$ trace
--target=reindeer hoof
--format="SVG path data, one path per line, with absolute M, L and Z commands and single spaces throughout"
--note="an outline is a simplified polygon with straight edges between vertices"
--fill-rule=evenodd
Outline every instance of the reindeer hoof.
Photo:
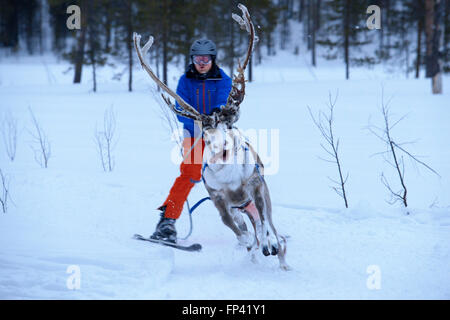
M 263 246 L 262 251 L 264 255 L 265 256 L 269 256 L 270 254 L 269 250 L 267 246 Z
M 276 246 L 272 246 L 271 249 L 271 255 L 277 255 L 278 253 L 278 248 Z

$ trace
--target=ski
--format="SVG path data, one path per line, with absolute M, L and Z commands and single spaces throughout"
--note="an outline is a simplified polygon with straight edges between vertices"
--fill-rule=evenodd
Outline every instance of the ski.
M 199 243 L 195 243 L 187 246 L 184 246 L 179 244 L 166 241 L 153 239 L 144 237 L 143 236 L 139 234 L 135 234 L 133 237 L 134 239 L 151 242 L 157 244 L 170 247 L 181 250 L 186 251 L 192 252 L 199 251 L 203 248 L 202 247 Z

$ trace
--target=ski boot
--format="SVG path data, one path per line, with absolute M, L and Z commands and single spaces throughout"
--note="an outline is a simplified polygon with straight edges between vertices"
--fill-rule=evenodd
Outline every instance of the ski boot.
M 167 218 L 165 216 L 165 211 L 166 207 L 165 206 L 160 208 L 161 212 L 160 214 L 161 216 L 160 220 L 157 225 L 156 228 L 155 232 L 150 237 L 151 239 L 165 241 L 173 243 L 176 243 L 177 237 L 177 233 L 175 228 L 175 224 L 176 220 L 175 219 Z

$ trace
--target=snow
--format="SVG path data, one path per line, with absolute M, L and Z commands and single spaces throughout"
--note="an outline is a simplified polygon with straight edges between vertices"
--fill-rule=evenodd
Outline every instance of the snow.
M 16 160 L 12 163 L 0 143 L 0 167 L 10 180 L 9 212 L 0 215 L 0 298 L 5 299 L 450 299 L 450 157 L 448 121 L 450 117 L 450 77 L 444 77 L 444 95 L 431 95 L 430 79 L 408 79 L 381 69 L 351 69 L 351 80 L 345 81 L 343 66 L 319 60 L 317 70 L 309 66 L 305 57 L 279 52 L 277 56 L 254 68 L 254 82 L 248 84 L 238 126 L 245 132 L 275 133 L 274 143 L 265 153 L 267 165 L 275 171 L 266 177 L 273 204 L 273 220 L 280 234 L 289 235 L 286 260 L 293 270 L 286 272 L 278 269 L 278 259 L 259 254 L 253 263 L 245 249 L 239 248 L 233 233 L 224 226 L 211 202 L 203 203 L 193 215 L 194 230 L 187 243 L 198 242 L 204 247 L 200 253 L 188 253 L 133 240 L 133 233 L 151 235 L 159 218 L 156 208 L 161 204 L 178 173 L 178 165 L 170 159 L 177 151 L 153 94 L 153 86 L 144 71 L 136 66 L 133 93 L 127 92 L 126 79 L 119 82 L 110 80 L 114 69 L 100 69 L 97 94 L 92 92 L 90 68 L 84 69 L 82 85 L 71 84 L 73 70 L 67 73 L 68 65 L 49 56 L 34 58 L 5 58 L 0 61 L 0 120 L 9 112 L 18 121 L 19 131 Z M 386 98 L 391 98 L 392 118 L 409 115 L 392 130 L 398 142 L 417 141 L 406 147 L 438 172 L 441 178 L 407 160 L 405 169 L 409 203 L 408 212 L 399 205 L 388 205 L 389 194 L 380 181 L 381 171 L 397 189 L 396 172 L 376 153 L 385 151 L 385 145 L 366 130 L 369 123 L 382 126 L 380 107 L 382 86 Z M 350 172 L 347 187 L 350 208 L 345 210 L 342 199 L 335 194 L 327 177 L 336 178 L 336 167 L 317 158 L 326 156 L 320 146 L 323 141 L 308 112 L 307 105 L 315 112 L 326 109 L 328 94 L 339 94 L 335 110 L 335 133 L 341 140 L 341 160 L 345 172 Z M 95 130 L 102 126 L 104 111 L 112 107 L 117 119 L 117 145 L 113 152 L 116 166 L 112 172 L 103 172 L 94 141 Z M 32 109 L 50 141 L 52 152 L 47 169 L 41 168 L 34 159 L 30 132 L 33 128 L 28 107 Z M 189 230 L 188 213 L 184 212 L 177 223 L 178 236 L 183 237 Z M 197 185 L 189 197 L 191 205 L 207 194 L 202 185 Z M 181 69 L 173 65 L 169 79 L 173 89 Z M 79 272 L 80 287 L 73 289 L 74 266 Z

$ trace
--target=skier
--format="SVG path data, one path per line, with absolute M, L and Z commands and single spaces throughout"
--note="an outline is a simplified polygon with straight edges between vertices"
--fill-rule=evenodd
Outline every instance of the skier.
M 216 63 L 217 49 L 213 41 L 206 39 L 195 40 L 190 49 L 191 64 L 179 80 L 176 93 L 188 103 L 195 108 L 202 114 L 210 114 L 215 110 L 220 110 L 221 106 L 225 105 L 231 89 L 232 80 Z M 180 175 L 176 179 L 164 203 L 157 208 L 160 212 L 160 219 L 153 234 L 150 238 L 157 240 L 162 240 L 176 243 L 177 235 L 175 223 L 181 214 L 185 202 L 195 182 L 201 181 L 202 161 L 202 155 L 204 147 L 204 142 L 201 138 L 194 146 L 195 139 L 202 135 L 202 130 L 192 120 L 185 117 L 177 116 L 178 120 L 183 123 L 184 130 L 183 149 L 184 160 L 180 166 Z M 175 107 L 180 108 L 177 102 Z

